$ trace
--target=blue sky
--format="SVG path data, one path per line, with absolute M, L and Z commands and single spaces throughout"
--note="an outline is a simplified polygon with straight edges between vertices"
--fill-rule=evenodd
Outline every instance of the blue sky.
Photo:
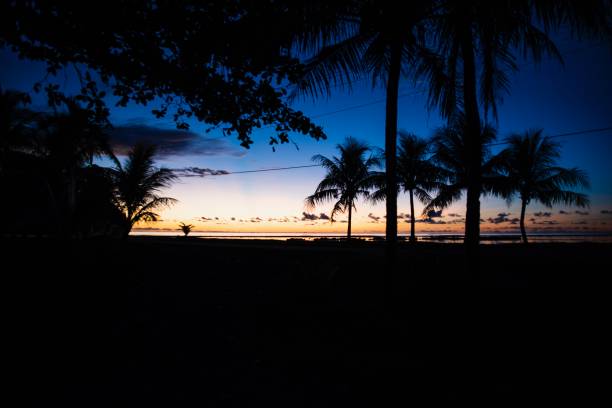
M 612 53 L 610 44 L 564 40 L 557 41 L 565 60 L 564 66 L 553 60 L 546 60 L 538 65 L 523 60 L 520 72 L 512 76 L 511 94 L 505 96 L 499 107 L 498 135 L 501 139 L 511 133 L 533 128 L 543 128 L 548 135 L 612 126 Z M 314 190 L 323 173 L 318 167 L 290 171 L 182 179 L 167 194 L 179 199 L 181 203 L 163 213 L 164 229 L 179 221 L 189 221 L 202 230 L 246 229 L 246 219 L 275 220 L 267 222 L 252 222 L 247 227 L 279 231 L 288 226 L 275 221 L 283 217 L 301 221 L 292 223 L 291 230 L 343 230 L 344 226 L 339 223 L 332 225 L 322 220 L 308 223 L 301 220 L 304 210 L 303 199 Z M 314 154 L 333 155 L 337 144 L 350 135 L 378 147 L 384 146 L 384 101 L 372 105 L 314 119 L 327 132 L 328 140 L 318 142 L 301 135 L 292 135 L 293 144 L 282 145 L 273 152 L 267 142 L 273 129 L 262 129 L 253 134 L 254 144 L 250 150 L 242 149 L 236 139 L 223 137 L 219 132 L 203 133 L 207 125 L 192 123 L 192 131 L 206 139 L 206 144 L 218 147 L 207 154 L 184 154 L 161 158 L 159 164 L 173 168 L 194 166 L 235 171 L 311 164 L 310 159 Z M 561 165 L 585 169 L 593 182 L 589 193 L 593 203 L 589 216 L 575 215 L 575 209 L 555 208 L 547 219 L 559 221 L 554 225 L 539 225 L 537 219 L 531 228 L 572 230 L 581 228 L 612 229 L 612 216 L 601 211 L 612 210 L 612 131 L 556 139 L 564 145 Z M 435 111 L 428 111 L 422 85 L 401 82 L 400 95 L 409 94 L 399 100 L 398 127 L 427 138 L 443 122 Z M 329 98 L 304 98 L 294 101 L 293 106 L 313 116 L 384 99 L 384 89 L 372 89 L 368 81 L 355 82 L 353 92 L 339 89 Z M 5 88 L 30 90 L 34 82 L 44 77 L 44 68 L 41 64 L 18 60 L 10 51 L 1 51 L 0 85 Z M 157 120 L 150 113 L 150 107 L 132 106 L 112 109 L 111 120 L 115 126 L 137 124 L 172 130 L 173 124 L 167 119 Z M 384 216 L 384 207 L 361 203 L 356 216 L 357 231 L 368 232 L 384 230 L 382 218 L 375 222 L 375 218 Z M 516 204 L 509 208 L 500 200 L 484 199 L 483 204 L 483 218 L 510 213 L 510 219 L 519 213 Z M 69 91 L 76 88 L 75 78 L 68 72 L 59 75 L 57 81 Z M 464 214 L 462 201 L 444 212 Z M 400 197 L 399 210 L 405 212 L 408 208 L 406 197 Z M 449 224 L 439 226 L 423 225 L 421 230 L 435 228 L 442 230 L 451 228 Z M 531 205 L 527 214 L 543 212 L 543 207 Z M 495 224 L 490 229 L 512 228 L 516 225 Z M 35 96 L 34 105 L 43 106 L 45 100 Z M 329 212 L 331 205 L 316 209 L 316 213 Z M 561 216 L 560 209 L 572 213 L 572 217 Z M 461 226 L 457 224 L 452 226 L 455 230 Z

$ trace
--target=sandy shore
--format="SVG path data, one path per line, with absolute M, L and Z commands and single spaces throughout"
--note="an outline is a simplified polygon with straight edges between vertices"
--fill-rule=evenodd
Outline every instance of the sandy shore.
M 579 381 L 597 381 L 581 364 L 585 360 L 596 359 L 604 339 L 606 305 L 596 304 L 600 296 L 582 296 L 583 291 L 607 287 L 612 246 L 604 244 L 496 245 L 482 248 L 481 273 L 485 287 L 532 287 L 537 291 L 475 290 L 469 271 L 463 270 L 463 246 L 430 243 L 401 246 L 391 284 L 385 288 L 386 264 L 382 243 L 301 242 L 205 240 L 139 237 L 123 242 L 63 242 L 43 240 L 2 240 L 5 285 L 12 324 L 7 348 L 16 361 L 10 368 L 25 405 L 54 406 L 172 405 L 191 406 L 289 406 L 293 407 L 422 405 L 469 402 L 473 404 L 515 406 L 527 400 L 545 403 L 559 395 L 565 401 L 575 394 L 583 400 Z M 581 373 L 571 386 L 562 385 L 573 373 Z M 548 288 L 564 290 L 553 296 Z

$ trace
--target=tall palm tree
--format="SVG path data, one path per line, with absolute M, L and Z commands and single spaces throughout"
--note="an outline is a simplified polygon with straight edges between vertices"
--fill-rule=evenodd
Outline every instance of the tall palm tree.
M 446 171 L 431 160 L 432 148 L 432 143 L 430 140 L 422 139 L 413 134 L 401 131 L 399 133 L 399 143 L 397 159 L 397 173 L 398 189 L 409 195 L 410 203 L 410 221 L 411 227 L 410 242 L 416 242 L 415 227 L 415 222 L 414 201 L 415 195 L 418 200 L 427 205 L 433 199 L 430 193 L 442 187 Z M 383 182 L 382 188 L 372 194 L 372 198 L 374 202 L 384 199 L 386 192 L 386 187 Z
M 465 112 L 466 121 L 467 175 L 466 242 L 472 249 L 479 241 L 480 199 L 483 180 L 480 170 L 482 161 L 481 119 L 479 103 L 483 105 L 485 120 L 490 112 L 496 117 L 496 105 L 503 91 L 509 91 L 510 81 L 507 72 L 518 70 L 517 54 L 521 53 L 538 63 L 545 54 L 561 60 L 561 55 L 549 35 L 550 30 L 566 25 L 577 35 L 609 35 L 612 30 L 610 20 L 612 13 L 609 0 L 565 1 L 532 0 L 499 1 L 477 0 L 446 0 L 438 2 L 431 23 L 429 32 L 439 54 L 445 58 L 445 74 L 441 76 L 439 71 L 425 72 L 430 82 L 430 104 L 438 106 L 445 117 L 452 117 L 458 109 Z
M 123 215 L 125 224 L 124 237 L 127 237 L 134 224 L 140 221 L 158 221 L 159 215 L 153 211 L 159 208 L 172 205 L 178 201 L 174 198 L 158 196 L 158 192 L 162 189 L 168 187 L 176 177 L 171 170 L 163 168 L 159 169 L 155 168 L 153 160 L 156 150 L 154 146 L 139 144 L 132 148 L 124 165 L 117 160 L 115 169 L 116 205 Z
M 431 192 L 440 188 L 444 173 L 443 169 L 430 160 L 431 144 L 429 140 L 419 139 L 415 134 L 404 133 L 400 132 L 400 136 L 398 154 L 398 178 L 399 184 L 405 193 L 409 193 L 410 203 L 411 227 L 410 242 L 416 242 L 415 229 L 414 196 L 420 201 L 425 204 L 429 204 L 432 199 L 430 195 Z
M 397 240 L 397 181 L 396 157 L 398 97 L 400 77 L 415 74 L 421 65 L 433 65 L 426 72 L 434 72 L 438 61 L 425 45 L 423 23 L 436 5 L 435 1 L 412 2 L 409 7 L 397 1 L 349 1 L 335 2 L 309 2 L 305 15 L 300 16 L 302 23 L 295 28 L 299 34 L 296 42 L 299 53 L 314 56 L 305 63 L 306 67 L 298 83 L 298 90 L 317 96 L 321 94 L 330 94 L 332 89 L 341 86 L 348 86 L 359 77 L 370 77 L 373 86 L 382 83 L 386 90 L 385 142 L 386 206 L 386 239 L 390 253 L 394 253 Z
M 423 214 L 434 209 L 444 209 L 462 197 L 464 191 L 468 189 L 470 184 L 469 160 L 470 160 L 468 136 L 466 132 L 466 120 L 464 116 L 456 115 L 447 126 L 437 129 L 433 138 L 433 153 L 431 160 L 439 166 L 440 175 L 446 182 L 437 185 L 437 194 L 423 210 Z M 504 189 L 503 176 L 500 172 L 502 161 L 499 156 L 492 156 L 487 145 L 496 140 L 496 130 L 489 125 L 481 125 L 480 145 L 481 149 L 479 156 L 483 159 L 479 167 L 479 172 L 482 176 L 481 188 L 479 194 L 503 195 Z
M 371 153 L 371 148 L 365 144 L 349 136 L 342 144 L 336 145 L 340 153 L 340 157 L 333 156 L 331 159 L 321 155 L 316 155 L 311 159 L 325 168 L 327 172 L 324 178 L 317 187 L 314 194 L 307 197 L 305 201 L 307 209 L 311 209 L 318 205 L 332 200 L 336 200 L 329 219 L 333 222 L 336 214 L 348 211 L 347 239 L 351 239 L 352 209 L 356 209 L 355 202 L 359 197 L 369 198 L 369 189 L 374 188 L 376 173 L 371 170 L 382 164 L 382 159 L 377 155 Z
M 505 140 L 510 145 L 500 153 L 504 160 L 505 170 L 509 188 L 504 195 L 509 204 L 516 194 L 521 201 L 520 229 L 523 242 L 528 242 L 524 221 L 526 208 L 532 201 L 537 201 L 550 208 L 555 204 L 574 205 L 581 207 L 589 207 L 589 199 L 585 194 L 572 191 L 567 189 L 576 187 L 589 188 L 589 180 L 587 175 L 584 171 L 577 168 L 565 168 L 555 165 L 560 157 L 560 145 L 543 136 L 543 129 L 526 131 L 522 134 L 513 134 Z

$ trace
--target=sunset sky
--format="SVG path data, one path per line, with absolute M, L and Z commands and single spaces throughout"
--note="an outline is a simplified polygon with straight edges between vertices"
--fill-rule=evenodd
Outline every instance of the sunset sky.
M 112 140 L 119 154 L 136 140 L 155 140 L 163 148 L 158 164 L 175 169 L 194 167 L 231 172 L 279 167 L 310 165 L 313 154 L 334 155 L 336 145 L 349 135 L 378 147 L 384 146 L 384 89 L 372 89 L 368 80 L 355 83 L 352 92 L 339 90 L 328 99 L 301 99 L 294 102 L 294 107 L 302 110 L 324 128 L 329 139 L 317 142 L 300 135 L 292 135 L 292 143 L 280 146 L 274 153 L 267 143 L 272 129 L 262 129 L 254 134 L 255 144 L 248 150 L 241 147 L 236 139 L 223 137 L 217 130 L 205 134 L 206 125 L 193 122 L 190 131 L 177 131 L 170 119 L 157 120 L 150 113 L 151 107 L 132 106 L 112 109 L 111 120 L 115 127 Z M 178 222 L 192 223 L 197 231 L 268 232 L 345 232 L 344 216 L 333 224 L 327 219 L 333 203 L 309 211 L 304 206 L 304 198 L 313 192 L 324 173 L 322 168 L 312 167 L 293 170 L 197 177 L 183 177 L 164 194 L 179 199 L 178 205 L 161 212 L 163 221 L 140 226 L 146 228 L 176 230 Z M 513 77 L 510 95 L 505 95 L 499 109 L 498 137 L 501 141 L 512 132 L 520 132 L 532 128 L 543 128 L 547 136 L 612 126 L 612 54 L 610 44 L 569 41 L 560 36 L 558 44 L 565 58 L 565 65 L 548 60 L 537 66 L 530 62 L 520 62 L 521 71 Z M 529 231 L 612 231 L 612 130 L 555 139 L 564 146 L 561 165 L 585 169 L 591 178 L 591 209 L 562 208 L 547 209 L 536 203 L 528 207 L 527 226 Z M 428 138 L 443 122 L 435 111 L 428 111 L 422 85 L 402 82 L 400 88 L 398 128 Z M 0 84 L 3 88 L 30 91 L 33 83 L 44 77 L 44 65 L 19 60 L 7 50 L 1 52 Z M 503 200 L 485 198 L 482 202 L 482 231 L 518 232 L 519 209 L 516 200 L 509 208 Z M 419 217 L 417 232 L 463 232 L 464 202 L 460 201 L 437 217 Z M 374 206 L 359 201 L 352 231 L 356 233 L 384 233 L 384 204 Z M 408 220 L 402 215 L 409 212 L 408 198 L 401 194 L 398 204 L 400 233 L 409 231 Z M 56 79 L 68 92 L 77 87 L 73 73 L 65 72 Z M 44 97 L 35 96 L 33 107 L 44 109 Z M 422 207 L 419 203 L 415 209 L 420 216 Z M 349 109 L 364 104 L 371 105 Z

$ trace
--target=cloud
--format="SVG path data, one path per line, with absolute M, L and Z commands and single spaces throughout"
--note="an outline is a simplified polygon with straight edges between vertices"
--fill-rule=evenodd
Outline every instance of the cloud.
M 308 212 L 303 212 L 302 215 L 303 215 L 301 221 L 311 221 L 318 220 L 319 218 L 316 214 L 306 213 Z
M 162 128 L 136 123 L 130 123 L 125 125 L 115 126 L 110 133 L 110 144 L 116 154 L 121 155 L 126 155 L 130 148 L 137 143 L 153 144 L 158 146 L 158 155 L 162 157 L 191 155 L 210 156 L 224 155 L 238 157 L 244 156 L 246 152 L 239 148 L 231 145 L 224 139 L 204 137 L 192 131 L 175 129 Z
M 430 218 L 435 218 L 442 217 L 442 210 L 437 211 L 433 210 L 431 210 L 427 212 L 427 217 Z
M 514 218 L 510 219 L 507 217 L 512 214 L 510 213 L 499 213 L 496 218 L 491 218 L 491 217 L 486 220 L 489 222 L 495 224 L 505 223 L 516 224 L 520 221 L 518 218 Z
M 381 218 L 381 217 L 373 215 L 375 214 L 369 213 L 368 215 L 368 219 L 369 218 L 375 222 L 378 222 Z
M 576 209 L 575 214 L 579 215 L 586 216 L 590 214 L 588 211 L 581 211 L 577 210 Z
M 455 219 L 447 221 L 447 224 L 461 224 L 465 223 L 465 218 L 455 218 Z
M 533 223 L 531 224 L 546 225 L 558 225 L 559 223 L 559 222 L 554 220 L 550 220 L 538 221 L 537 219 L 533 218 L 532 218 L 529 220 Z
M 285 217 L 274 218 L 276 217 L 271 217 L 266 220 L 269 222 L 276 222 L 285 223 L 290 222 L 290 219 L 288 217 L 284 216 Z
M 437 224 L 446 224 L 446 222 L 442 220 L 435 220 L 430 217 L 423 219 L 415 220 L 416 223 Z
M 173 173 L 179 177 L 199 177 L 210 176 L 225 175 L 230 173 L 225 170 L 216 170 L 207 168 L 193 167 L 184 168 L 172 169 Z
M 209 218 L 202 216 L 201 218 L 200 216 L 200 221 L 207 222 L 207 221 L 211 221 L 214 219 L 210 218 Z
M 291 217 L 294 219 L 294 223 L 296 220 L 305 221 L 328 220 L 330 220 L 330 217 L 324 213 L 319 213 L 321 214 L 317 216 L 316 214 L 312 213 L 303 212 L 302 214 L 302 218 L 301 219 L 297 217 Z M 285 218 L 287 220 L 282 222 L 289 222 L 289 218 L 288 220 L 286 216 Z
M 537 212 L 533 214 L 536 217 L 549 217 L 553 214 L 550 212 Z
M 566 211 L 562 210 L 561 211 L 560 209 L 559 214 L 565 215 L 569 215 L 570 213 Z
M 572 222 L 573 225 L 586 225 L 589 223 L 585 220 L 582 220 L 578 221 Z
M 448 217 L 452 217 L 457 218 L 461 217 L 461 215 L 457 213 L 451 213 L 447 214 Z

